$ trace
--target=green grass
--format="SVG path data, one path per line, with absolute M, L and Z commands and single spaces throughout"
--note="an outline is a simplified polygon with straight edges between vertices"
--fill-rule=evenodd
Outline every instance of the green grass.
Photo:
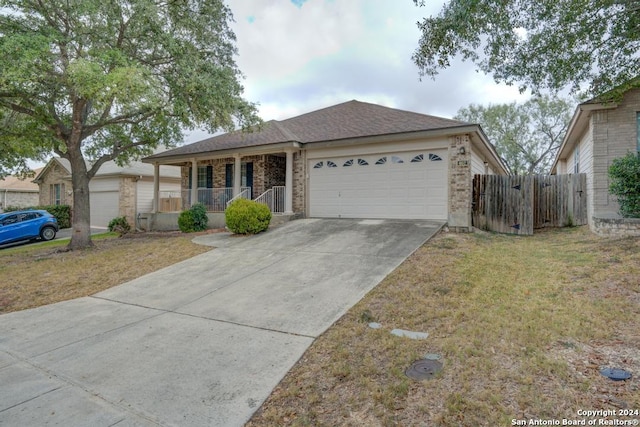
M 541 232 L 529 238 L 485 233 L 466 235 L 442 233 L 415 253 L 315 342 L 250 422 L 249 426 L 286 425 L 331 425 L 509 425 L 512 418 L 575 418 L 578 409 L 614 409 L 612 402 L 625 402 L 631 409 L 640 407 L 638 380 L 616 384 L 599 375 L 599 366 L 613 363 L 640 375 L 639 339 L 637 332 L 640 328 L 640 239 L 599 239 L 583 227 Z M 411 381 L 403 374 L 410 364 L 427 353 L 441 353 L 444 369 L 436 379 L 424 382 Z M 418 341 L 390 336 L 392 328 L 429 332 L 429 339 Z M 384 326 L 376 331 L 366 325 L 373 319 Z

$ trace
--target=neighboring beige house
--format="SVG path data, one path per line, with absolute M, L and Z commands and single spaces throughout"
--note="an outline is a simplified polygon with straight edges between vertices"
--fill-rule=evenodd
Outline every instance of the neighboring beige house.
M 90 182 L 90 195 L 91 225 L 95 227 L 106 227 L 113 218 L 125 215 L 132 226 L 136 226 L 138 213 L 151 212 L 153 199 L 153 188 L 154 170 L 153 166 L 139 162 L 133 162 L 128 166 L 120 167 L 112 161 L 104 163 Z M 37 175 L 33 182 L 40 186 L 40 205 L 56 205 L 65 204 L 72 205 L 73 199 L 70 164 L 67 159 L 54 157 L 47 164 Z M 166 167 L 160 171 L 160 190 L 162 199 L 167 201 L 172 198 L 174 203 L 166 204 L 175 210 L 180 210 L 180 168 Z
M 619 208 L 616 198 L 609 193 L 609 183 L 608 170 L 613 160 L 624 156 L 630 152 L 637 153 L 640 149 L 640 89 L 634 89 L 625 93 L 619 102 L 603 104 L 593 100 L 578 105 L 570 123 L 569 128 L 552 166 L 552 174 L 586 173 L 587 178 L 587 198 L 588 222 L 592 230 L 599 233 L 610 233 L 612 228 L 637 228 L 640 232 L 640 226 L 633 225 L 633 221 L 626 221 L 625 225 L 620 221 Z
M 3 179 L 0 179 L 0 213 L 8 206 L 14 206 L 24 208 L 38 205 L 39 201 L 39 190 L 38 185 L 33 183 L 31 178 L 21 179 L 16 176 L 8 176 Z M 40 168 L 33 171 L 37 174 L 42 170 Z
M 270 203 L 273 211 L 308 217 L 430 219 L 448 222 L 451 228 L 467 231 L 471 226 L 472 174 L 507 173 L 494 148 L 478 125 L 370 104 L 354 100 L 281 121 L 267 121 L 260 129 L 250 133 L 238 131 L 217 136 L 145 158 L 142 162 L 182 167 L 183 206 L 188 207 L 193 199 L 204 203 L 211 212 L 223 211 L 228 200 L 244 191 L 244 195 Z

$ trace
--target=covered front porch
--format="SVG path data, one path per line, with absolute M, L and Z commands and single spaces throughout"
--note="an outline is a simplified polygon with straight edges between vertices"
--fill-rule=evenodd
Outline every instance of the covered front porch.
M 169 229 L 174 221 L 177 227 L 177 215 L 180 211 L 188 209 L 195 203 L 201 203 L 206 207 L 213 227 L 219 226 L 226 207 L 236 198 L 250 199 L 267 205 L 273 214 L 287 216 L 294 215 L 294 164 L 301 161 L 299 152 L 291 148 L 286 148 L 280 151 L 273 151 L 261 153 L 251 152 L 199 153 L 198 157 L 154 161 L 154 186 L 152 211 L 139 217 L 138 226 L 147 229 Z M 159 165 L 169 165 L 181 168 L 181 192 L 169 192 L 159 191 Z M 150 223 L 163 224 L 160 228 L 154 226 Z

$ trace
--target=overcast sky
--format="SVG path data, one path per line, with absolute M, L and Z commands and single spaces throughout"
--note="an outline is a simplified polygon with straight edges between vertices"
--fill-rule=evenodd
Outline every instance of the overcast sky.
M 227 0 L 236 21 L 232 26 L 236 34 L 238 51 L 237 64 L 244 75 L 245 99 L 259 104 L 259 113 L 264 120 L 289 118 L 304 113 L 354 99 L 417 112 L 451 118 L 461 108 L 473 103 L 482 104 L 524 101 L 529 96 L 519 94 L 517 88 L 495 84 L 492 78 L 476 71 L 476 67 L 470 62 L 457 62 L 437 76 L 435 81 L 429 78 L 420 79 L 418 67 L 411 61 L 411 55 L 417 47 L 420 35 L 416 22 L 427 16 L 438 13 L 443 2 L 430 1 L 426 7 L 416 7 L 411 0 Z M 205 132 L 195 132 L 187 137 L 187 143 L 207 137 Z

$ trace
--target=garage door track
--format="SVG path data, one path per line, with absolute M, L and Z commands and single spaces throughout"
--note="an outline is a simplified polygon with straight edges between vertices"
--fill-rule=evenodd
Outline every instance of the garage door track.
M 242 426 L 314 340 L 440 228 L 442 223 L 428 221 L 307 219 L 295 221 L 257 236 L 241 237 L 218 234 L 197 237 L 197 242 L 218 247 L 212 251 L 92 296 L 0 316 L 0 425 L 131 426 Z

